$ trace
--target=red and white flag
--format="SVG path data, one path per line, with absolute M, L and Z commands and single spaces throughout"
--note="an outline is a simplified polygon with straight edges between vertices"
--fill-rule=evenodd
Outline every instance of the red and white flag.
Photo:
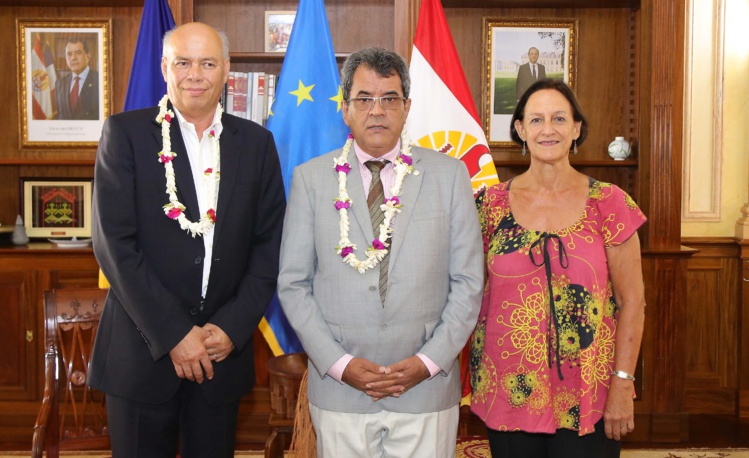
M 39 120 L 53 119 L 55 109 L 54 90 L 56 78 L 55 70 L 50 51 L 47 46 L 43 47 L 42 44 L 40 34 L 37 34 L 31 56 L 31 87 L 33 96 L 32 99 L 32 119 Z
M 441 4 L 439 0 L 423 0 L 418 21 L 410 65 L 410 79 L 416 83 L 412 86 L 410 96 L 412 103 L 406 126 L 413 141 L 420 146 L 436 150 L 460 159 L 467 165 L 474 193 L 485 186 L 490 186 L 499 182 L 498 177 L 476 109 Z
M 410 95 L 412 102 L 406 125 L 410 136 L 420 146 L 437 150 L 462 160 L 466 165 L 470 175 L 474 194 L 484 187 L 490 186 L 499 182 L 496 170 L 477 111 L 450 32 L 440 0 L 423 0 L 416 31 L 410 65 L 411 80 L 417 82 L 412 87 Z M 464 398 L 462 404 L 470 404 L 470 387 L 468 371 L 469 354 L 467 345 L 461 355 L 461 383 Z

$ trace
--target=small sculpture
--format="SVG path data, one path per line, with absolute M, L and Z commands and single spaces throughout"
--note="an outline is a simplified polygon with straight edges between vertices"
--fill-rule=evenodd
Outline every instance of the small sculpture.
M 622 137 L 617 136 L 614 141 L 609 144 L 608 148 L 608 152 L 610 156 L 615 160 L 623 160 L 630 156 L 630 144 Z
M 11 238 L 12 243 L 15 245 L 23 245 L 28 244 L 29 238 L 26 233 L 23 222 L 22 217 L 18 214 L 16 221 L 14 229 Z

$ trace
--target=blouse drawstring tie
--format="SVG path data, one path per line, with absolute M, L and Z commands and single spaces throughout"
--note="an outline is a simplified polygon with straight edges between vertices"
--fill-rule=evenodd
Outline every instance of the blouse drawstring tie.
M 548 250 L 548 240 L 555 239 L 559 248 L 559 262 L 561 267 L 567 269 L 569 262 L 564 245 L 561 239 L 557 234 L 542 232 L 540 236 L 531 246 L 529 252 L 531 262 L 538 267 L 544 266 L 546 275 L 549 300 L 549 318 L 548 329 L 549 337 L 547 340 L 547 356 L 549 368 L 552 368 L 552 360 L 556 360 L 559 379 L 563 380 L 561 368 L 559 326 L 555 311 L 554 298 L 552 282 L 551 257 Z M 543 252 L 543 259 L 539 265 L 536 261 L 533 251 L 537 247 Z M 552 347 L 551 334 L 554 333 L 556 345 L 554 358 L 552 358 Z

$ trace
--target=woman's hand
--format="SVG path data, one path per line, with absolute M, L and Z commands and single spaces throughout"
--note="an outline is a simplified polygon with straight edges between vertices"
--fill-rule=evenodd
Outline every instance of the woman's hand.
M 609 439 L 620 440 L 634 429 L 634 424 L 633 399 L 634 389 L 633 382 L 629 380 L 624 380 L 612 375 L 611 382 L 604 409 L 604 416 L 605 431 L 606 435 Z

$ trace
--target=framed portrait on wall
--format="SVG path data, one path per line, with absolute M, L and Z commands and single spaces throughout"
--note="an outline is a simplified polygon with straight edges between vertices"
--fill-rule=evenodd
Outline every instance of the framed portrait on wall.
M 22 203 L 24 226 L 29 237 L 91 237 L 92 179 L 77 179 L 21 178 L 22 192 Z
M 103 122 L 110 113 L 111 101 L 110 83 L 111 79 L 111 20 L 71 19 L 59 20 L 18 18 L 16 22 L 17 33 L 20 147 L 37 149 L 78 147 L 95 147 L 99 139 Z
M 510 124 L 517 102 L 530 85 L 542 78 L 562 79 L 574 90 L 577 52 L 577 19 L 547 19 L 533 18 L 508 20 L 503 18 L 484 17 L 484 61 L 487 66 L 484 75 L 484 95 L 486 103 L 486 115 L 485 126 L 487 139 L 491 147 L 517 148 L 510 138 Z

